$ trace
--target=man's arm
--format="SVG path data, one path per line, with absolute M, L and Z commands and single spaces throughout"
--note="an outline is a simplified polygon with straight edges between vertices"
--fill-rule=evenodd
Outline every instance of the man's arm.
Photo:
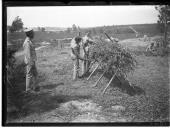
M 88 39 L 88 43 L 93 44 L 95 43 L 93 39 L 89 38 Z
M 78 51 L 78 47 L 76 47 L 72 50 L 74 51 L 74 55 L 79 59 L 81 60 L 85 60 L 89 61 L 89 60 L 82 57 L 80 55 Z

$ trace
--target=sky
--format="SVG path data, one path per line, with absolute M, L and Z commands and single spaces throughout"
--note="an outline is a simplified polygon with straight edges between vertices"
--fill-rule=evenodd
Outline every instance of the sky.
M 147 5 L 143 6 L 139 5 L 135 6 L 125 5 L 127 6 L 48 6 L 21 7 L 7 7 L 7 25 L 11 25 L 16 16 L 19 16 L 22 20 L 24 24 L 24 27 L 55 27 L 71 27 L 74 23 L 76 26 L 85 27 L 93 27 L 106 25 L 118 25 L 135 24 L 156 23 L 158 19 L 157 14 L 158 16 L 158 13 L 155 9 L 153 5 Z

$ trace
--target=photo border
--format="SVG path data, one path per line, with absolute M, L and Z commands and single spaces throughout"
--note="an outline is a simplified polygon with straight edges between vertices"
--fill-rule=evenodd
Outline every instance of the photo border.
M 140 122 L 120 123 L 50 123 L 46 122 L 42 123 L 8 123 L 6 122 L 7 116 L 7 107 L 6 94 L 7 90 L 6 85 L 6 78 L 7 74 L 5 69 L 7 59 L 6 55 L 7 49 L 7 44 L 4 42 L 7 42 L 7 32 L 6 34 L 7 28 L 7 7 L 19 7 L 23 6 L 27 7 L 32 6 L 99 6 L 121 5 L 152 5 L 163 4 L 160 2 L 140 2 L 134 3 L 129 1 L 125 2 L 108 2 L 104 1 L 94 2 L 89 2 L 87 1 L 83 2 L 77 1 L 79 2 L 71 2 L 73 1 L 67 2 L 62 2 L 50 1 L 46 2 L 41 0 L 27 1 L 17 0 L 19 1 L 8 1 L 3 0 L 2 3 L 2 61 L 3 59 L 2 66 L 2 126 L 169 126 L 170 124 L 170 122 Z

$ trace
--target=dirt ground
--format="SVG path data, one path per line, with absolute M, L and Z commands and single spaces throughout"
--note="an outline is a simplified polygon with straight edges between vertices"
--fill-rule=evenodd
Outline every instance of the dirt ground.
M 70 48 L 59 49 L 53 45 L 50 45 L 37 51 L 37 55 L 38 59 L 37 64 L 37 68 L 39 73 L 39 77 L 38 84 L 40 87 L 40 91 L 34 94 L 23 94 L 23 93 L 19 96 L 20 100 L 17 105 L 18 109 L 19 108 L 17 112 L 8 113 L 7 120 L 9 122 L 55 122 L 164 122 L 169 121 L 169 63 L 170 65 L 169 57 L 151 56 L 146 56 L 142 54 L 136 56 L 138 63 L 137 67 L 133 74 L 128 74 L 128 80 L 132 83 L 134 91 L 132 93 L 130 89 L 124 85 L 120 85 L 117 81 L 113 81 L 111 86 L 107 90 L 103 96 L 102 93 L 103 90 L 109 80 L 105 77 L 100 81 L 96 87 L 92 87 L 95 82 L 100 76 L 100 72 L 93 75 L 91 79 L 87 81 L 87 77 L 80 78 L 76 81 L 72 81 L 72 72 L 73 66 L 72 61 L 70 57 Z M 23 59 L 20 55 L 18 58 L 18 63 L 22 62 Z M 25 86 L 24 80 L 19 83 L 22 87 Z M 135 41 L 134 39 L 130 40 L 128 38 L 128 42 L 137 42 L 137 38 Z M 140 41 L 136 46 L 137 47 L 142 42 Z M 132 46 L 127 44 L 129 48 Z

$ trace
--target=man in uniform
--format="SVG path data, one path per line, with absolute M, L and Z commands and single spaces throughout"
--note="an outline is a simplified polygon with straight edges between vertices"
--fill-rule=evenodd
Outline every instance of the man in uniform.
M 89 31 L 83 38 L 82 42 L 83 52 L 83 57 L 87 59 L 89 58 L 89 51 L 90 45 L 94 43 L 93 39 L 92 41 L 91 33 Z M 91 61 L 88 61 L 84 60 L 82 64 L 82 75 L 83 75 L 89 70 L 90 62 Z
M 71 53 L 71 57 L 73 61 L 74 65 L 73 72 L 73 80 L 76 80 L 79 76 L 79 60 L 88 60 L 80 56 L 80 43 L 82 39 L 80 36 L 76 36 L 78 37 L 74 37 L 71 41 L 71 51 L 72 49 Z
M 36 55 L 35 48 L 33 40 L 34 36 L 34 33 L 32 29 L 26 29 L 25 31 L 26 37 L 25 41 L 23 45 L 25 58 L 24 59 L 26 66 L 26 92 L 33 90 L 36 88 L 37 71 L 36 66 L 36 62 L 37 58 Z

